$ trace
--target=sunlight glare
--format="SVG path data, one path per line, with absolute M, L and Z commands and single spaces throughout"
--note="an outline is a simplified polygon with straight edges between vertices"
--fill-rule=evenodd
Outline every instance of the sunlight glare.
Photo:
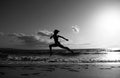
M 98 34 L 104 38 L 111 38 L 116 36 L 117 35 L 119 31 L 118 31 L 120 28 L 120 9 L 115 7 L 106 7 L 108 8 L 103 8 L 97 13 L 96 13 L 94 21 L 94 25 L 96 26 L 96 30 L 98 33 Z
M 120 54 L 117 52 L 108 52 L 108 53 L 105 58 L 107 59 L 105 60 L 119 60 L 120 58 Z

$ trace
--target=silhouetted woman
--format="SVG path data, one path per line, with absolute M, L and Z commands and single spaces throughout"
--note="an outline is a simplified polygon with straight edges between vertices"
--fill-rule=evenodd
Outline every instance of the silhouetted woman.
M 59 35 L 56 34 L 59 34 L 57 33 L 61 31 L 57 30 L 54 30 L 54 34 L 49 38 L 52 39 L 53 38 L 55 43 L 50 45 L 49 44 L 50 51 L 50 55 L 52 55 L 52 47 L 58 47 L 63 48 L 71 52 L 72 54 L 73 52 L 73 51 L 69 49 L 69 48 L 62 45 L 58 40 L 58 38 L 62 38 L 66 40 L 67 41 L 69 40 Z

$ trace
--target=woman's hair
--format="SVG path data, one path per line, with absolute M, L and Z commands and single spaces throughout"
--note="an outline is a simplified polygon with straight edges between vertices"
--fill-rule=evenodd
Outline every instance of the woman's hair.
M 56 29 L 55 28 L 54 33 L 56 33 L 60 32 L 60 31 Z

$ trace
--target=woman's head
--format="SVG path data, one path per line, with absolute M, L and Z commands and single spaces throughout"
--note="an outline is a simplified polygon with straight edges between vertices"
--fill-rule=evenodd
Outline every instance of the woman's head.
M 54 32 L 54 34 L 58 34 L 56 33 L 61 32 L 59 30 L 55 29 Z

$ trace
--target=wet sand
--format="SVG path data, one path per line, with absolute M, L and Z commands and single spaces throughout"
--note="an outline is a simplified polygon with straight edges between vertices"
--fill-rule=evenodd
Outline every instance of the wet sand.
M 81 64 L 49 64 L 33 65 L 11 65 L 7 66 L 9 65 L 4 65 L 0 66 L 0 78 L 120 78 L 120 64 L 116 63 L 105 63 L 101 64 L 103 63 L 98 64 L 92 63 L 84 64 L 85 63 Z

